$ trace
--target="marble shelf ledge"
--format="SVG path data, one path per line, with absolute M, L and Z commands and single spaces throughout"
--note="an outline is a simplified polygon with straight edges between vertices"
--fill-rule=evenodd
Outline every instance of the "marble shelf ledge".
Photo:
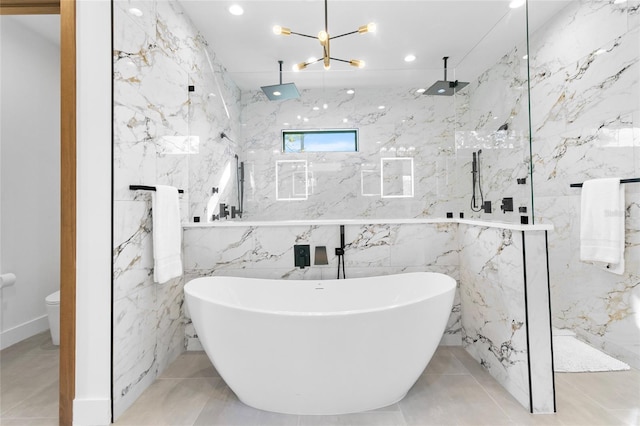
M 431 224 L 454 223 L 492 228 L 508 229 L 518 231 L 548 231 L 553 230 L 553 225 L 547 224 L 526 225 L 510 223 L 486 221 L 469 219 L 447 218 L 426 218 L 422 219 L 334 219 L 300 220 L 264 221 L 240 220 L 224 220 L 205 223 L 198 223 L 192 222 L 183 224 L 184 229 L 222 227 L 220 228 L 232 227 L 271 227 L 294 226 L 322 226 L 353 225 L 416 224 Z

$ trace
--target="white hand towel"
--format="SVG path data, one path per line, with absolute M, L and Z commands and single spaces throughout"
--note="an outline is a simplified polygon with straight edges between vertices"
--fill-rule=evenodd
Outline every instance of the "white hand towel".
M 587 180 L 582 186 L 581 203 L 580 254 L 581 261 L 600 263 L 610 272 L 624 274 L 625 215 L 625 194 L 619 178 Z
M 183 272 L 181 256 L 181 236 L 182 232 L 179 207 L 178 191 L 175 187 L 158 185 L 152 195 L 153 252 L 154 256 L 154 281 L 158 283 L 164 283 L 175 277 L 181 276 Z

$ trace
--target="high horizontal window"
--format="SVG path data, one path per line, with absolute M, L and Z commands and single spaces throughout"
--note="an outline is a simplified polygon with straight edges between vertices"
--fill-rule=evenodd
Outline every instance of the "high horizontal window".
M 282 130 L 282 148 L 284 153 L 321 152 L 358 152 L 358 129 L 336 129 L 334 130 Z

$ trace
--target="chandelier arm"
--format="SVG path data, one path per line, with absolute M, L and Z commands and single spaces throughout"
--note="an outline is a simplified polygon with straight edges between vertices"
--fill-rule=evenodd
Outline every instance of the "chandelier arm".
M 333 57 L 330 57 L 329 59 L 342 62 L 346 63 L 350 63 L 350 61 L 348 60 L 341 59 Z
M 294 32 L 293 31 L 290 33 L 296 35 L 310 38 L 317 39 L 317 36 L 313 36 L 305 34 Z
M 357 30 L 354 31 L 346 33 L 337 36 L 333 36 L 329 38 L 331 39 L 334 39 L 339 38 L 345 36 L 355 34 L 360 32 Z

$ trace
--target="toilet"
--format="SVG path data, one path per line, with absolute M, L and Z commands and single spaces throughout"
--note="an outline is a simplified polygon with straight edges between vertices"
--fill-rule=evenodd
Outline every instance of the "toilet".
M 60 291 L 56 291 L 45 298 L 46 307 L 49 323 L 52 341 L 54 345 L 60 345 Z

